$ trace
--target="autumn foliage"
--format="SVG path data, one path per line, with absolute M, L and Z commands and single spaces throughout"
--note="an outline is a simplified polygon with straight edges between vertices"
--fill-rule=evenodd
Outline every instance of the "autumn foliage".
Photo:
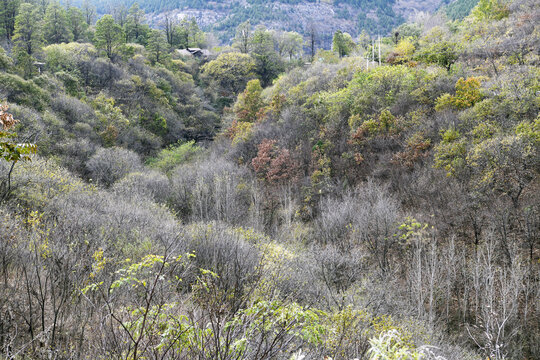
M 294 159 L 292 158 L 288 149 L 283 149 L 276 145 L 278 141 L 274 140 L 265 139 L 259 144 L 257 156 L 252 161 L 252 165 L 258 177 L 268 183 L 273 185 L 283 183 L 289 181 L 295 181 L 298 177 L 298 165 Z
M 392 160 L 393 163 L 408 167 L 413 167 L 415 163 L 416 163 L 427 157 L 429 153 L 429 148 L 431 147 L 431 143 L 430 139 L 426 139 L 420 134 L 415 134 L 407 141 L 407 145 L 404 151 L 396 153 L 393 157 Z
M 8 112 L 9 106 L 5 104 L 1 105 L 0 106 L 0 123 L 2 126 L 3 130 L 8 130 L 14 126 L 18 121 L 14 119 L 13 115 L 9 113 Z
M 260 81 L 257 79 L 248 82 L 245 91 L 239 95 L 239 98 L 234 110 L 235 110 L 238 120 L 245 122 L 255 122 L 261 119 L 264 115 L 264 103 L 261 97 L 262 89 Z

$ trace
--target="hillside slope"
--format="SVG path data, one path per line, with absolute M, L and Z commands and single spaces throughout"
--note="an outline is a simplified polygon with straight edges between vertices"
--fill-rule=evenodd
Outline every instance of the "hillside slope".
M 154 25 L 160 25 L 166 16 L 180 19 L 196 17 L 198 23 L 207 30 L 214 30 L 218 32 L 222 41 L 228 41 L 234 34 L 234 29 L 243 21 L 250 20 L 253 25 L 262 24 L 272 29 L 292 30 L 303 33 L 313 23 L 320 34 L 329 36 L 337 30 L 347 31 L 353 35 L 358 35 L 364 29 L 371 34 L 387 34 L 392 28 L 422 12 L 434 12 L 444 1 L 438 0 L 385 0 L 381 1 L 367 0 L 336 0 L 332 1 L 308 0 L 221 0 L 215 1 L 181 0 L 158 1 L 154 0 L 140 0 L 139 4 L 148 14 L 149 21 Z M 115 1 L 113 7 L 109 0 L 95 0 L 99 12 L 106 12 L 113 8 L 118 7 L 120 2 Z M 122 0 L 127 8 L 136 1 L 130 0 Z
M 52 3 L 9 1 L 13 13 L 1 12 L 0 57 L 0 155 L 0 359 L 320 360 L 329 359 L 515 360 L 540 359 L 540 64 L 540 2 L 536 0 L 483 0 L 461 21 L 443 23 L 440 18 L 421 24 L 405 24 L 375 47 L 368 37 L 357 41 L 337 31 L 332 51 L 318 49 L 303 55 L 301 35 L 241 26 L 238 42 L 208 58 L 186 54 L 203 36 L 192 22 L 175 27 L 176 35 L 148 27 L 135 7 L 120 25 L 113 15 L 104 15 L 95 23 L 90 13 Z

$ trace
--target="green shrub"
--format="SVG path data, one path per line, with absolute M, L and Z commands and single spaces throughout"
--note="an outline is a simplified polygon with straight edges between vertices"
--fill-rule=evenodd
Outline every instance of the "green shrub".
M 25 80 L 19 76 L 5 73 L 0 73 L 0 92 L 5 94 L 9 102 L 32 107 L 38 110 L 43 110 L 45 104 L 49 102 L 49 97 L 46 92 L 37 86 L 33 81 Z
M 148 162 L 150 166 L 158 169 L 168 174 L 177 166 L 194 159 L 194 158 L 202 153 L 202 148 L 196 145 L 194 140 L 184 143 L 180 143 L 177 145 L 172 145 L 167 148 L 162 150 L 156 157 L 149 160 Z

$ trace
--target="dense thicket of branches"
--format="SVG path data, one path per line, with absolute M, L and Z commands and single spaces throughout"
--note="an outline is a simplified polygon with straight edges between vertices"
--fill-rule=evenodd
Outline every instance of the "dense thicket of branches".
M 536 0 L 482 0 L 463 21 L 445 23 L 438 15 L 422 23 L 400 26 L 391 37 L 379 40 L 337 33 L 334 51 L 318 51 L 309 65 L 304 63 L 300 34 L 276 32 L 242 23 L 233 45 L 208 58 L 180 57 L 177 50 L 193 43 L 205 44 L 206 36 L 190 21 L 171 25 L 165 32 L 150 29 L 141 19 L 139 7 L 94 21 L 90 9 L 66 10 L 57 4 L 5 2 L 18 7 L 13 23 L 3 11 L 5 49 L 0 52 L 0 94 L 7 99 L 0 115 L 0 357 L 8 359 L 415 359 L 531 359 L 540 358 L 540 103 L 539 40 L 540 8 Z

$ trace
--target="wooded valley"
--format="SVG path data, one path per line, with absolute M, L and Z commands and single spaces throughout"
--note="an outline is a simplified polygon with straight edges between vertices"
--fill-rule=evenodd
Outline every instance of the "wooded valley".
M 203 31 L 195 19 L 163 18 L 158 29 L 145 23 L 145 11 L 136 4 L 102 16 L 88 0 L 71 6 L 48 0 L 0 0 L 0 239 L 0 359 L 257 359 L 375 359 L 490 360 L 540 359 L 540 4 L 535 0 L 480 0 L 465 17 L 458 14 L 471 4 L 458 1 L 418 22 L 407 22 L 378 37 L 366 30 L 357 35 L 339 30 L 332 34 L 332 49 L 321 48 L 322 31 L 315 22 L 303 32 L 270 29 L 248 21 L 239 22 L 230 45 L 218 45 L 213 34 Z

